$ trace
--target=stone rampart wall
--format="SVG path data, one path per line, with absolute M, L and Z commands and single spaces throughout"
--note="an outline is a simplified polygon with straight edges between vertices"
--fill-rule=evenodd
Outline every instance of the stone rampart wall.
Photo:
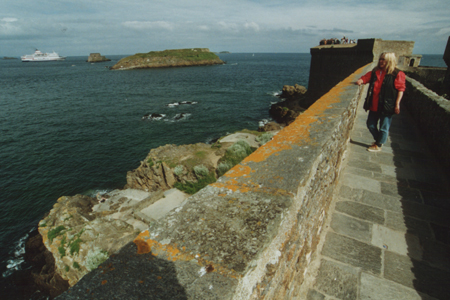
M 311 61 L 309 82 L 308 91 L 308 96 L 312 103 L 326 93 L 338 83 L 343 80 L 359 68 L 373 62 L 376 62 L 382 52 L 394 52 L 399 57 L 413 54 L 414 41 L 393 41 L 378 39 L 359 39 L 357 44 L 331 45 L 319 46 L 311 48 Z
M 190 197 L 166 217 L 152 224 L 135 239 L 135 250 L 138 254 L 131 258 L 129 252 L 132 246 L 126 246 L 123 254 L 111 258 L 86 276 L 65 294 L 64 299 L 76 299 L 88 290 L 95 297 L 107 297 L 119 292 L 126 294 L 140 293 L 138 289 L 146 283 L 150 287 L 164 285 L 163 292 L 153 296 L 159 299 L 174 299 L 174 291 L 184 299 L 291 299 L 298 293 L 308 268 L 309 263 L 319 241 L 319 237 L 338 178 L 350 133 L 355 117 L 357 104 L 363 96 L 354 82 L 370 69 L 367 65 L 345 79 L 317 101 L 290 125 L 286 127 L 270 141 L 228 172 L 217 181 Z M 150 270 L 170 270 L 159 276 L 148 276 L 144 279 L 129 283 L 122 277 L 113 290 L 105 290 L 107 284 L 116 285 L 106 275 L 125 259 L 131 259 L 126 265 L 126 274 L 143 274 Z M 131 291 L 124 291 L 130 285 Z M 150 293 L 146 299 L 153 299 Z M 134 264 L 137 268 L 131 269 Z
M 415 121 L 418 127 L 422 132 L 429 143 L 430 147 L 438 156 L 437 160 L 441 162 L 444 166 L 443 170 L 447 170 L 447 173 L 450 177 L 450 101 L 440 96 L 434 92 L 428 89 L 422 84 L 414 79 L 407 77 L 407 87 L 404 102 Z
M 226 285 L 230 292 L 224 296 L 222 288 L 216 288 L 219 293 L 203 299 L 291 299 L 299 289 L 311 257 L 316 248 L 318 239 L 339 174 L 341 164 L 354 120 L 357 104 L 361 96 L 357 87 L 352 83 L 369 68 L 365 68 L 348 77 L 315 103 L 293 123 L 284 129 L 270 141 L 213 184 L 188 199 L 185 204 L 164 220 L 153 225 L 135 240 L 139 252 L 151 252 L 157 257 L 173 261 L 180 273 L 187 262 L 198 266 L 198 270 L 205 268 L 205 280 Z M 199 290 L 187 286 L 185 290 Z M 190 295 L 193 299 L 201 295 Z

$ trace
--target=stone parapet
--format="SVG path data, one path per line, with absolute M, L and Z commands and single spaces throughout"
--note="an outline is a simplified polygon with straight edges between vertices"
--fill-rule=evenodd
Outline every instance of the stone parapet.
M 373 62 L 377 62 L 381 53 L 386 52 L 394 52 L 397 57 L 412 55 L 414 45 L 414 41 L 394 41 L 378 39 L 359 39 L 357 44 L 331 45 L 319 46 L 311 48 L 311 59 L 310 74 L 308 90 L 308 97 L 312 103 L 319 98 L 341 81 L 352 74 L 355 70 Z
M 61 297 L 61 299 L 78 299 L 88 295 L 96 299 L 106 299 L 126 295 L 127 300 L 142 297 L 149 299 L 292 299 L 298 292 L 316 247 L 340 171 L 359 100 L 365 96 L 354 82 L 371 67 L 365 66 L 346 78 L 313 104 L 290 125 L 281 130 L 273 139 L 257 150 L 214 183 L 185 200 L 182 205 L 163 218 L 153 223 L 130 244 L 82 279 Z
M 450 157 L 449 153 L 450 149 L 450 101 L 440 96 L 434 92 L 428 89 L 421 83 L 409 77 L 406 78 L 407 87 L 404 102 L 407 106 L 418 127 L 423 133 L 429 144 L 431 149 L 435 152 L 438 157 L 440 162 L 444 165 L 448 175 L 450 176 Z

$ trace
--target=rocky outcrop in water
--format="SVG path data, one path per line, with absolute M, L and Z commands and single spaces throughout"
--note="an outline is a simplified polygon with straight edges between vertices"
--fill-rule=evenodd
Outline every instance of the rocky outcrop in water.
M 215 65 L 224 63 L 217 55 L 211 52 L 206 48 L 194 48 L 192 49 L 181 49 L 158 51 L 154 51 L 147 53 L 139 53 L 122 59 L 110 69 L 114 70 L 140 69 L 147 68 L 178 67 Z
M 307 89 L 303 86 L 296 84 L 293 86 L 289 86 L 287 85 L 283 86 L 282 92 L 279 97 L 286 100 L 272 105 L 269 111 L 274 120 L 280 124 L 284 125 L 288 125 L 294 121 L 300 113 L 304 111 L 309 105 L 307 95 L 306 96 Z
M 99 53 L 91 53 L 88 58 L 87 62 L 100 62 L 111 61 L 111 59 L 109 59 L 104 56 L 103 56 Z

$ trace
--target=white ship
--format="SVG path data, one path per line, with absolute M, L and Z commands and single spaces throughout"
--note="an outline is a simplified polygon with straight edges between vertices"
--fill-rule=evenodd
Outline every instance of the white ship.
M 25 55 L 21 57 L 22 62 L 31 62 L 50 61 L 55 61 L 64 60 L 66 57 L 59 56 L 57 52 L 49 53 L 43 53 L 40 51 L 36 49 L 35 53 L 30 55 Z

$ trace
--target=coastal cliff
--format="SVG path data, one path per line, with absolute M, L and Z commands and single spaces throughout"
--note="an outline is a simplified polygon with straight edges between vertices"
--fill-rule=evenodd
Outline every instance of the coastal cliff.
M 110 68 L 114 70 L 141 69 L 148 68 L 176 67 L 197 66 L 224 64 L 224 63 L 217 55 L 211 52 L 206 48 L 193 48 L 191 49 L 181 49 L 158 51 L 154 51 L 146 53 L 139 53 L 124 58 Z
M 41 264 L 42 269 L 32 271 L 34 280 L 40 290 L 44 290 L 53 298 L 75 284 L 85 275 L 97 267 L 110 256 L 116 253 L 124 246 L 136 238 L 138 234 L 181 204 L 190 194 L 212 182 L 273 136 L 273 133 L 263 132 L 253 132 L 244 130 L 222 138 L 212 145 L 201 143 L 189 145 L 166 145 L 151 150 L 139 167 L 127 173 L 127 185 L 122 190 L 116 190 L 103 194 L 98 194 L 94 197 L 84 195 L 66 196 L 60 197 L 46 217 L 40 221 L 38 229 L 39 235 L 32 239 L 40 241 L 33 251 L 46 258 Z

